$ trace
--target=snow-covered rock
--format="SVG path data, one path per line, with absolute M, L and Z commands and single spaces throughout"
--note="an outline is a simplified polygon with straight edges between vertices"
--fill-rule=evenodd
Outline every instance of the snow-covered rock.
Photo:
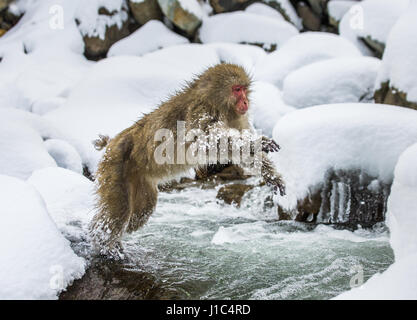
M 55 167 L 56 168 L 47 168 L 34 171 L 27 181 L 30 184 L 38 191 L 44 200 L 48 211 L 51 217 L 58 227 L 60 231 L 64 233 L 66 237 L 79 239 L 85 235 L 89 221 L 94 213 L 94 206 L 95 208 L 94 186 L 93 182 L 81 175 L 69 170 Z
M 234 12 L 228 13 L 218 14 L 204 19 L 202 26 L 199 31 L 199 37 L 203 43 L 220 42 L 245 43 L 250 44 L 256 44 L 261 46 L 268 51 L 272 51 L 281 46 L 292 37 L 298 34 L 298 30 L 290 23 L 273 18 L 264 16 L 260 17 L 259 15 L 246 12 Z
M 19 110 L 13 109 L 0 108 L 0 148 L 2 151 L 0 159 L 0 174 L 17 177 L 23 179 L 27 179 L 34 170 L 47 167 L 57 167 L 55 160 L 50 155 L 43 141 L 44 138 L 50 137 L 59 136 L 55 129 L 49 122 L 34 114 Z
M 273 158 L 287 185 L 287 196 L 278 198 L 279 205 L 290 210 L 297 207 L 297 202 L 321 188 L 326 179 L 326 175 L 329 170 L 358 170 L 386 185 L 391 184 L 395 165 L 400 154 L 408 147 L 417 141 L 417 112 L 409 109 L 376 104 L 347 103 L 310 107 L 286 114 L 276 125 L 273 132 L 273 137 L 281 146 L 280 152 L 273 154 Z
M 320 60 L 338 57 L 357 57 L 361 55 L 358 49 L 349 41 L 339 36 L 333 34 L 316 32 L 305 32 L 293 37 L 278 50 L 268 55 L 256 65 L 255 79 L 270 82 L 279 87 L 282 87 L 284 78 L 291 72 L 301 67 Z
M 265 4 L 256 2 L 247 7 L 244 11 L 252 14 L 256 14 L 280 20 L 285 20 L 285 19 L 282 14 L 278 11 Z
M 107 55 L 108 57 L 120 55 L 137 55 L 139 56 L 166 47 L 176 45 L 185 44 L 189 42 L 187 38 L 181 36 L 167 28 L 162 22 L 155 20 L 151 20 L 127 37 L 115 43 L 109 50 Z
M 358 4 L 358 1 L 354 0 L 331 0 L 327 3 L 327 7 L 329 18 L 329 23 L 336 27 L 337 27 L 339 23 L 345 14 L 349 11 L 352 6 Z
M 335 299 L 417 299 L 417 169 L 417 144 L 414 144 L 401 155 L 395 168 L 394 179 L 388 203 L 388 216 L 387 221 L 390 231 L 390 243 L 394 251 L 395 261 L 386 271 L 381 274 L 376 274 L 361 286 L 340 295 Z
M 291 0 L 262 0 L 262 2 L 275 9 L 281 13 L 284 17 L 286 20 L 290 22 L 296 26 L 296 28 L 300 30 L 302 27 L 302 23 L 300 17 L 298 16 L 296 11 L 290 1 Z
M 285 78 L 283 88 L 283 98 L 286 103 L 297 108 L 302 108 L 315 105 L 348 102 L 370 102 L 373 98 L 374 84 L 381 64 L 380 60 L 372 57 L 360 57 L 356 58 L 337 58 L 325 60 L 313 63 L 298 69 L 291 73 Z
M 44 145 L 48 152 L 51 156 L 56 162 L 59 167 L 68 169 L 81 174 L 83 173 L 83 169 L 82 160 L 80 156 L 74 147 L 67 142 L 63 140 L 57 139 L 49 139 L 44 142 Z
M 85 261 L 74 253 L 70 247 L 70 243 L 59 232 L 56 226 L 49 216 L 44 201 L 35 188 L 23 181 L 9 176 L 0 175 L 0 201 L 2 208 L 0 215 L 2 222 L 0 226 L 0 250 L 1 254 L 0 273 L 0 299 L 56 299 L 58 293 L 65 289 L 73 280 L 81 277 L 85 270 Z
M 375 97 L 376 101 L 410 107 L 417 109 L 417 39 L 414 32 L 417 28 L 417 21 L 415 18 L 417 14 L 417 1 L 413 0 L 406 12 L 398 21 L 393 28 L 389 36 L 385 52 L 383 58 L 381 70 L 376 81 L 376 88 Z
M 369 55 L 375 52 L 379 55 L 382 55 L 389 32 L 401 14 L 405 12 L 410 0 L 366 0 L 352 7 L 342 19 L 339 26 L 339 31 L 340 35 L 352 41 L 365 55 Z M 373 48 L 370 51 L 369 47 Z
M 263 135 L 272 136 L 272 131 L 275 125 L 279 120 L 283 116 L 287 113 L 296 110 L 296 109 L 284 103 L 282 98 L 282 94 L 278 88 L 267 82 L 255 81 L 252 86 L 252 90 L 250 98 L 251 102 L 249 113 L 254 126 L 257 129 L 261 129 Z

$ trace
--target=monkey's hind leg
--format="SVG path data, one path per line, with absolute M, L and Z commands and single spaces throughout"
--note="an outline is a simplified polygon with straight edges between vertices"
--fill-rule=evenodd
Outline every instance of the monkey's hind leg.
M 137 230 L 145 224 L 148 220 L 150 216 L 154 211 L 156 206 L 157 200 L 157 190 L 156 186 L 145 178 L 142 177 L 136 180 L 129 181 L 128 187 L 128 191 L 130 218 L 126 231 L 129 233 L 133 232 Z

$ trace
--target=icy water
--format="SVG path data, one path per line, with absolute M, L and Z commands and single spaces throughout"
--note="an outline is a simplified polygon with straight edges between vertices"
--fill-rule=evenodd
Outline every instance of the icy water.
M 371 230 L 358 230 L 354 232 L 346 230 L 337 230 L 325 225 L 314 226 L 293 222 L 280 222 L 276 220 L 276 209 L 263 209 L 263 200 L 267 194 L 265 189 L 255 189 L 245 198 L 240 209 L 219 203 L 216 199 L 216 190 L 202 190 L 195 187 L 184 191 L 169 193 L 160 193 L 156 211 L 146 226 L 138 232 L 125 238 L 125 251 L 133 261 L 133 266 L 138 270 L 153 274 L 165 287 L 175 292 L 184 299 L 329 299 L 349 289 L 352 276 L 356 273 L 355 268 L 362 268 L 365 282 L 372 274 L 386 270 L 393 261 L 393 252 L 389 245 L 389 234 L 384 226 L 378 226 Z

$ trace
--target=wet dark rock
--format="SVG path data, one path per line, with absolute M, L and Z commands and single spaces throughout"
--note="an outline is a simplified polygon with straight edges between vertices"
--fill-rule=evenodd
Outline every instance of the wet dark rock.
M 370 227 L 379 222 L 385 221 L 385 215 L 387 207 L 387 202 L 391 185 L 385 184 L 375 178 L 357 170 L 345 171 L 341 170 L 337 171 L 331 170 L 326 175 L 325 182 L 320 186 L 308 197 L 298 202 L 296 209 L 288 211 L 284 208 L 278 207 L 278 215 L 280 220 L 289 220 L 294 217 L 296 221 L 331 224 L 353 228 L 360 224 L 363 227 Z
M 134 18 L 138 23 L 142 25 L 146 23 L 151 20 L 162 20 L 163 16 L 162 12 L 158 4 L 158 0 L 145 0 L 142 2 L 137 2 L 129 0 L 129 6 L 131 11 Z
M 390 85 L 389 81 L 382 83 L 380 89 L 376 90 L 374 94 L 374 98 L 376 103 L 389 104 L 399 106 L 406 107 L 417 110 L 417 103 L 408 101 L 407 98 L 407 94 L 401 91 Z
M 157 280 L 155 276 L 149 273 L 135 269 L 127 264 L 121 262 L 100 258 L 95 258 L 88 268 L 85 274 L 81 279 L 77 280 L 64 291 L 60 295 L 59 300 L 126 300 L 159 299 L 180 299 L 179 294 L 167 288 L 163 288 L 161 282 Z
M 243 184 L 238 183 L 240 184 L 229 184 L 222 187 L 219 190 L 216 197 L 217 199 L 222 200 L 227 204 L 232 204 L 238 206 L 236 207 L 240 207 L 241 202 L 244 195 L 255 186 L 251 185 Z

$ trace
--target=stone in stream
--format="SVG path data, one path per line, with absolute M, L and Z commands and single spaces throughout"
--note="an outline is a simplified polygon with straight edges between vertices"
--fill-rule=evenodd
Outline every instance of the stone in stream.
M 244 195 L 255 186 L 252 185 L 244 184 L 239 183 L 237 184 L 229 184 L 224 186 L 220 188 L 216 197 L 217 199 L 222 200 L 227 204 L 234 205 L 238 207 L 240 207 L 241 202 Z

